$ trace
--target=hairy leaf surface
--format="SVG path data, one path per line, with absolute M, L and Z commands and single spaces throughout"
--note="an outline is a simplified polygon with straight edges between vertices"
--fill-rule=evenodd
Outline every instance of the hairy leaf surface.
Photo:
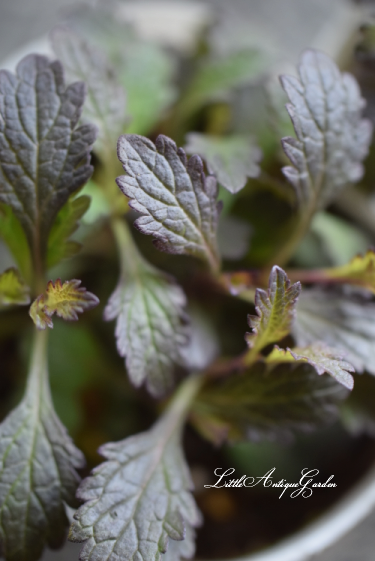
M 160 396 L 173 386 L 173 372 L 176 365 L 185 363 L 182 352 L 188 341 L 187 317 L 185 312 L 186 298 L 182 290 L 172 278 L 148 264 L 139 253 L 130 235 L 126 245 L 127 251 L 122 253 L 122 272 L 120 280 L 105 309 L 104 317 L 107 321 L 117 318 L 116 330 L 117 346 L 120 355 L 127 358 L 125 362 L 129 376 L 134 385 L 138 387 L 145 382 L 148 389 L 153 396 Z
M 26 393 L 21 403 L 0 425 L 0 539 L 3 555 L 7 561 L 36 561 L 40 559 L 44 546 L 56 547 L 63 543 L 68 522 L 65 512 L 64 502 L 76 507 L 75 492 L 80 479 L 75 470 L 84 467 L 85 462 L 83 455 L 75 446 L 54 411 L 49 388 L 44 343 L 43 339 L 39 341 L 30 371 Z
M 93 294 L 87 291 L 84 287 L 80 287 L 81 281 L 74 279 L 61 283 L 61 279 L 57 279 L 55 283 L 51 281 L 48 282 L 46 291 L 35 300 L 30 309 L 30 315 L 38 329 L 43 330 L 47 327 L 53 328 L 52 316 L 55 312 L 58 317 L 71 321 L 78 320 L 78 314 L 95 307 L 99 302 L 98 298 Z
M 181 429 L 186 411 L 181 402 L 174 400 L 172 406 L 162 418 L 148 431 L 115 443 L 108 443 L 98 450 L 108 461 L 93 470 L 92 476 L 83 481 L 78 491 L 78 497 L 86 502 L 76 513 L 69 537 L 70 541 L 86 542 L 80 556 L 81 561 L 110 561 L 143 559 L 159 561 L 167 549 L 169 538 L 179 541 L 185 539 L 189 541 L 179 554 L 194 554 L 193 533 L 190 529 L 200 524 L 200 514 L 191 495 L 192 484 L 181 446 Z
M 69 239 L 72 234 L 78 229 L 79 221 L 89 208 L 90 204 L 90 197 L 83 195 L 69 200 L 59 212 L 53 225 L 48 239 L 47 260 L 47 269 L 56 265 L 62 260 L 73 256 L 80 250 L 82 246 L 79 242 Z
M 249 326 L 253 329 L 252 333 L 247 333 L 245 338 L 250 348 L 248 355 L 253 358 L 260 350 L 269 344 L 279 340 L 286 336 L 291 331 L 293 322 L 295 317 L 295 306 L 301 291 L 301 286 L 299 282 L 292 285 L 291 284 L 285 272 L 277 266 L 274 266 L 271 272 L 269 280 L 269 289 L 266 291 L 262 289 L 257 289 L 255 295 L 255 305 L 257 316 L 248 315 L 248 320 Z
M 365 103 L 361 95 L 356 81 L 352 75 L 341 73 L 336 65 L 327 55 L 315 50 L 308 50 L 303 53 L 298 69 L 299 79 L 291 76 L 281 76 L 281 83 L 290 100 L 287 109 L 292 120 L 297 138 L 287 137 L 283 139 L 283 147 L 293 166 L 284 168 L 283 172 L 295 189 L 298 202 L 301 206 L 319 209 L 324 208 L 340 191 L 347 183 L 359 181 L 363 174 L 362 161 L 367 154 L 371 137 L 372 127 L 370 121 L 360 118 Z
M 242 189 L 245 185 L 248 177 L 257 177 L 260 172 L 260 168 L 258 164 L 262 156 L 262 152 L 255 144 L 253 138 L 247 135 L 239 135 L 227 137 L 218 137 L 196 133 L 189 133 L 187 136 L 187 144 L 184 149 L 190 154 L 199 154 L 206 162 L 209 172 L 216 175 L 218 182 L 230 192 L 235 193 Z
M 302 348 L 282 349 L 276 346 L 267 358 L 267 362 L 297 361 L 307 361 L 310 365 L 314 367 L 318 375 L 322 375 L 323 373 L 327 373 L 337 380 L 340 384 L 349 389 L 353 389 L 354 383 L 353 378 L 349 372 L 354 372 L 353 366 L 345 360 L 342 353 L 336 349 L 333 349 L 321 342 L 317 342 L 307 347 Z
M 21 277 L 17 269 L 11 267 L 0 274 L 0 308 L 9 305 L 27 305 L 30 301 L 30 290 Z
M 72 193 L 78 190 L 88 179 L 93 171 L 89 163 L 89 152 L 96 136 L 96 129 L 91 125 L 76 126 L 80 116 L 85 96 L 85 87 L 83 83 L 77 82 L 65 88 L 62 67 L 58 61 L 51 62 L 45 57 L 37 55 L 29 55 L 18 64 L 15 75 L 5 70 L 0 72 L 0 201 L 9 204 L 24 229 L 35 261 L 45 258 L 48 236 L 56 215 Z
M 97 125 L 99 132 L 95 148 L 101 155 L 115 150 L 116 142 L 119 135 L 124 132 L 126 117 L 126 99 L 124 90 L 117 80 L 114 70 L 102 51 L 96 49 L 72 31 L 67 28 L 58 27 L 51 33 L 52 45 L 57 57 L 62 61 L 69 81 L 83 80 L 87 87 L 87 98 L 83 112 L 84 119 Z
M 337 414 L 335 404 L 348 394 L 343 388 L 329 377 L 318 377 L 314 368 L 310 364 L 286 363 L 275 365 L 258 362 L 244 372 L 234 375 L 220 382 L 214 381 L 208 382 L 194 402 L 193 411 L 193 421 L 198 423 L 198 428 L 205 425 L 206 435 L 214 441 L 222 440 L 225 433 L 229 441 L 245 438 L 256 441 L 265 439 L 276 440 L 291 440 L 294 431 L 310 431 L 319 425 L 333 420 Z
M 135 225 L 141 232 L 151 235 L 155 238 L 155 244 L 158 249 L 172 253 L 193 255 L 205 260 L 216 270 L 219 262 L 216 238 L 216 231 L 218 218 L 217 189 L 216 180 L 211 176 L 206 178 L 203 172 L 203 165 L 199 156 L 192 156 L 188 162 L 183 150 L 178 148 L 172 140 L 162 135 L 157 138 L 155 145 L 145 137 L 134 135 L 122 135 L 118 142 L 118 156 L 127 175 L 117 178 L 118 185 L 122 191 L 130 200 L 129 205 L 143 216 L 136 220 Z
M 356 371 L 361 372 L 365 370 L 375 375 L 375 304 L 362 295 L 314 288 L 303 291 L 297 305 L 296 320 L 294 324 L 292 333 L 299 347 L 304 347 L 322 339 L 327 345 L 343 352 L 347 361 L 353 365 Z

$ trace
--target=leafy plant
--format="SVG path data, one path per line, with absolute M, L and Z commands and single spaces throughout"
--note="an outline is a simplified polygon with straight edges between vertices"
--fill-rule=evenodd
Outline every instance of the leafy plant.
M 284 166 L 275 142 L 256 141 L 253 131 L 237 131 L 230 117 L 233 91 L 258 82 L 271 71 L 269 59 L 255 49 L 242 49 L 223 57 L 212 51 L 184 61 L 140 38 L 106 13 L 89 12 L 50 34 L 57 62 L 32 53 L 19 63 L 15 73 L 0 71 L 0 235 L 15 263 L 0 274 L 0 305 L 9 321 L 20 316 L 16 306 L 31 306 L 12 333 L 15 338 L 28 339 L 30 316 L 35 325 L 25 396 L 0 424 L 0 544 L 6 561 L 38 561 L 45 546 L 58 547 L 63 542 L 68 524 L 64 503 L 77 508 L 68 539 L 84 543 L 80 558 L 84 561 L 150 560 L 192 558 L 195 550 L 195 530 L 202 522 L 181 438 L 188 420 L 203 437 L 216 444 L 242 440 L 291 440 L 296 432 L 306 432 L 338 418 L 340 403 L 354 386 L 353 371 L 374 373 L 375 337 L 375 259 L 373 249 L 345 264 L 328 262 L 318 251 L 319 268 L 299 269 L 297 246 L 315 243 L 310 221 L 340 196 L 346 186 L 362 180 L 373 127 L 361 114 L 365 104 L 354 76 L 340 72 L 334 61 L 320 51 L 308 50 L 301 56 L 297 77 L 283 76 L 281 82 L 290 102 L 287 106 L 297 137 L 282 138 L 283 148 L 292 165 Z M 159 419 L 147 430 L 107 430 L 106 436 L 121 440 L 100 445 L 99 453 L 106 460 L 79 484 L 85 456 L 73 443 L 54 409 L 48 378 L 48 332 L 54 316 L 70 321 L 99 304 L 99 298 L 81 286 L 81 281 L 106 301 L 102 316 L 108 322 L 116 319 L 115 338 L 130 381 L 136 388 L 144 386 L 152 398 L 168 398 Z M 106 328 L 99 313 L 88 313 L 83 325 L 82 354 L 87 346 L 94 355 L 87 374 L 99 368 L 103 385 L 122 365 L 110 352 L 112 325 Z M 156 416 L 155 404 L 144 392 L 141 399 L 128 385 L 119 398 L 118 410 L 145 405 Z M 172 81 L 173 69 L 187 64 L 189 79 L 184 85 Z M 246 312 L 250 331 L 245 336 L 247 347 L 236 334 L 245 330 Z M 91 466 L 98 460 L 81 439 Z M 236 326 L 236 305 L 243 315 L 243 324 Z M 66 353 L 64 337 L 58 336 L 61 353 Z M 153 242 L 131 230 L 131 223 Z M 50 359 L 57 348 L 51 339 Z M 115 288 L 116 267 L 121 273 Z

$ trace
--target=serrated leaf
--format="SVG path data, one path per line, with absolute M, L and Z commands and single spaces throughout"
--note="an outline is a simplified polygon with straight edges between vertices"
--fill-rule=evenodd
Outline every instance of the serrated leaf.
M 51 37 L 53 49 L 56 55 L 63 63 L 69 81 L 81 80 L 87 85 L 87 98 L 82 114 L 84 119 L 97 125 L 99 132 L 95 149 L 101 154 L 107 154 L 114 150 L 118 136 L 124 132 L 126 120 L 126 98 L 124 90 L 117 80 L 115 71 L 103 52 L 96 49 L 68 28 L 58 27 L 53 30 Z
M 207 383 L 195 400 L 192 411 L 194 421 L 206 427 L 206 436 L 215 442 L 226 436 L 229 440 L 247 439 L 257 441 L 265 439 L 272 440 L 290 440 L 295 431 L 307 432 L 324 423 L 332 421 L 337 415 L 336 404 L 347 395 L 346 391 L 328 376 L 319 378 L 310 364 L 286 363 L 274 365 L 257 362 L 249 369 L 219 382 L 213 381 Z
M 36 561 L 41 557 L 45 544 L 55 548 L 63 543 L 68 522 L 65 510 L 64 502 L 76 507 L 75 492 L 80 479 L 76 471 L 84 466 L 85 462 L 82 454 L 75 446 L 54 411 L 48 383 L 44 334 L 37 333 L 38 340 L 30 371 L 26 392 L 21 404 L 0 424 L 0 539 L 3 556 L 8 561 Z
M 43 330 L 47 327 L 53 328 L 52 316 L 56 313 L 57 316 L 70 321 L 78 320 L 78 314 L 95 307 L 99 303 L 99 299 L 93 294 L 87 291 L 84 287 L 80 287 L 81 281 L 75 279 L 66 281 L 62 284 L 60 279 L 55 280 L 55 284 L 52 280 L 48 282 L 46 291 L 37 298 L 32 304 L 30 308 L 30 315 L 38 329 Z
M 175 365 L 185 363 L 183 350 L 188 341 L 187 317 L 185 312 L 186 298 L 183 291 L 172 278 L 148 264 L 139 253 L 124 224 L 119 224 L 120 235 L 127 235 L 126 251 L 122 251 L 122 272 L 118 286 L 110 298 L 104 312 L 104 319 L 108 321 L 117 318 L 116 333 L 118 353 L 126 358 L 125 362 L 129 376 L 133 384 L 138 387 L 145 383 L 150 393 L 156 397 L 162 395 L 172 387 Z
M 0 274 L 0 308 L 12 305 L 26 305 L 30 303 L 30 288 L 25 283 L 16 268 L 12 267 Z
M 314 367 L 318 375 L 322 375 L 323 373 L 327 373 L 337 380 L 341 384 L 348 389 L 352 390 L 354 386 L 354 380 L 350 373 L 355 371 L 353 366 L 344 359 L 343 354 L 336 349 L 331 348 L 321 342 L 317 342 L 303 348 L 283 349 L 276 346 L 267 358 L 267 362 L 299 361 L 307 361 L 310 365 Z
M 255 49 L 250 48 L 237 51 L 229 54 L 220 58 L 209 58 L 203 61 L 195 74 L 181 100 L 180 105 L 180 114 L 185 119 L 193 113 L 201 108 L 206 103 L 211 101 L 226 100 L 233 89 L 253 83 L 260 78 L 266 67 L 266 60 L 264 55 Z
M 249 347 L 248 357 L 249 361 L 255 357 L 261 349 L 269 344 L 281 339 L 290 333 L 295 316 L 295 309 L 296 303 L 301 291 L 301 284 L 297 281 L 292 286 L 285 272 L 279 266 L 274 266 L 270 274 L 268 291 L 257 289 L 255 295 L 255 308 L 258 316 L 248 316 L 248 325 L 253 329 L 252 333 L 247 333 L 245 337 Z
M 369 290 L 375 294 L 375 254 L 374 250 L 368 250 L 365 255 L 356 255 L 348 264 L 338 267 L 324 269 L 321 273 L 325 279 L 333 279 L 338 282 L 347 283 L 360 286 Z
M 90 204 L 90 197 L 83 195 L 76 198 L 70 199 L 59 212 L 52 227 L 48 240 L 47 257 L 47 269 L 56 265 L 62 260 L 71 257 L 77 253 L 82 247 L 80 243 L 69 239 L 72 234 L 78 229 L 79 221 L 89 208 Z
M 96 136 L 96 129 L 91 125 L 76 126 L 80 116 L 85 96 L 85 87 L 83 83 L 77 82 L 65 88 L 62 67 L 58 61 L 50 62 L 45 56 L 29 55 L 18 64 L 15 75 L 5 70 L 0 72 L 0 201 L 9 204 L 24 230 L 37 268 L 41 267 L 40 262 L 45 260 L 48 236 L 56 216 L 71 194 L 79 189 L 88 179 L 93 171 L 89 163 L 89 152 Z
M 366 369 L 370 373 L 375 375 L 375 304 L 361 294 L 356 294 L 315 288 L 303 290 L 297 305 L 296 314 L 296 320 L 293 327 L 292 334 L 297 343 L 298 347 L 304 347 L 322 339 L 327 345 L 343 352 L 348 362 L 352 364 L 357 372 L 362 372 Z
M 95 468 L 91 476 L 83 481 L 78 491 L 78 497 L 86 503 L 77 511 L 69 536 L 69 540 L 80 542 L 87 541 L 80 555 L 81 561 L 109 561 L 142 559 L 146 561 L 160 561 L 167 548 L 169 540 L 189 540 L 184 550 L 194 554 L 193 534 L 185 529 L 197 526 L 200 522 L 200 514 L 191 495 L 192 484 L 181 446 L 181 430 L 187 407 L 180 401 L 181 393 L 174 400 L 170 409 L 150 430 L 116 443 L 108 443 L 98 450 L 108 461 Z
M 129 206 L 143 215 L 135 221 L 135 225 L 142 233 L 153 235 L 157 249 L 171 253 L 191 255 L 206 260 L 215 271 L 219 266 L 216 237 L 216 231 L 218 218 L 217 187 L 215 177 L 204 177 L 202 160 L 197 156 L 192 156 L 188 162 L 183 150 L 178 148 L 170 138 L 161 135 L 157 138 L 155 145 L 145 137 L 134 135 L 122 135 L 118 142 L 118 156 L 127 175 L 117 178 L 117 183 L 121 190 L 130 199 Z
M 3 239 L 10 250 L 15 261 L 23 277 L 29 282 L 31 282 L 31 261 L 30 250 L 25 233 L 19 221 L 15 216 L 10 206 L 2 204 L 0 204 L 0 235 Z
M 285 137 L 282 141 L 284 150 L 294 166 L 283 168 L 284 174 L 294 187 L 297 200 L 301 206 L 318 210 L 324 208 L 340 191 L 346 184 L 360 180 L 363 175 L 362 161 L 367 154 L 372 132 L 372 127 L 369 121 L 360 117 L 365 104 L 354 77 L 346 73 L 341 73 L 335 63 L 324 53 L 313 50 L 308 50 L 303 53 L 298 69 L 299 79 L 291 76 L 281 76 L 281 83 L 290 100 L 287 109 L 292 120 L 297 138 Z
M 232 193 L 236 193 L 244 187 L 249 177 L 257 177 L 260 172 L 260 168 L 258 164 L 262 156 L 261 150 L 256 146 L 253 138 L 248 135 L 234 135 L 226 137 L 218 137 L 196 133 L 190 133 L 186 136 L 187 142 L 185 149 L 188 154 L 199 154 L 206 162 L 209 172 L 216 175 L 218 182 L 229 191 Z

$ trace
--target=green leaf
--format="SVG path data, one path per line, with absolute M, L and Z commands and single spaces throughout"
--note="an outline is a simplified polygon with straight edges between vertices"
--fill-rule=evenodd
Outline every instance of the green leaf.
M 265 68 L 265 56 L 258 51 L 250 48 L 234 52 L 220 58 L 208 58 L 202 62 L 180 102 L 180 112 L 184 120 L 208 102 L 215 101 L 227 100 L 231 91 L 235 88 L 253 83 L 259 80 Z
M 115 71 L 103 52 L 96 49 L 68 28 L 58 27 L 53 30 L 51 37 L 53 49 L 56 55 L 63 63 L 68 81 L 82 80 L 87 85 L 87 97 L 83 112 L 83 119 L 96 124 L 99 132 L 95 149 L 102 155 L 114 152 L 118 136 L 124 132 L 126 120 L 126 99 L 124 90 L 117 80 Z
M 355 371 L 353 366 L 344 359 L 342 354 L 337 349 L 333 349 L 321 342 L 317 342 L 303 348 L 281 349 L 276 345 L 271 353 L 267 357 L 267 362 L 300 361 L 305 361 L 315 368 L 318 375 L 322 375 L 323 373 L 327 373 L 337 380 L 341 384 L 348 389 L 352 391 L 354 384 L 354 380 L 350 373 Z
M 129 376 L 133 384 L 138 387 L 145 383 L 151 395 L 160 396 L 173 386 L 173 375 L 176 364 L 185 364 L 183 350 L 188 341 L 187 317 L 185 312 L 186 298 L 182 290 L 172 278 L 148 264 L 139 253 L 124 223 L 118 221 L 115 225 L 117 236 L 124 240 L 124 249 L 120 246 L 122 265 L 121 278 L 105 309 L 104 317 L 107 321 L 117 318 L 116 333 L 118 353 L 124 357 Z
M 98 298 L 84 288 L 80 287 L 81 281 L 75 279 L 66 281 L 62 284 L 60 279 L 55 280 L 55 284 L 52 280 L 48 282 L 46 291 L 37 298 L 30 307 L 30 315 L 38 329 L 45 330 L 47 326 L 53 329 L 53 323 L 51 319 L 54 313 L 65 320 L 73 321 L 78 320 L 78 314 L 95 307 L 99 302 Z
M 362 372 L 366 369 L 370 373 L 375 375 L 375 304 L 361 293 L 345 292 L 315 288 L 303 290 L 297 305 L 296 318 L 293 328 L 292 333 L 299 347 L 305 347 L 317 341 L 323 341 L 329 346 L 342 351 L 348 362 L 352 364 L 357 372 Z
M 248 325 L 253 329 L 252 333 L 247 333 L 245 337 L 250 350 L 249 350 L 245 359 L 245 363 L 251 363 L 261 349 L 269 344 L 281 339 L 290 333 L 295 316 L 295 309 L 296 303 L 301 291 L 301 285 L 299 282 L 291 284 L 285 272 L 277 266 L 274 266 L 270 274 L 268 291 L 257 289 L 255 295 L 255 305 L 257 316 L 248 315 Z
M 266 439 L 273 440 L 291 440 L 294 431 L 309 432 L 321 424 L 333 421 L 337 417 L 336 403 L 347 395 L 347 391 L 329 377 L 318 377 L 314 368 L 308 364 L 292 363 L 287 362 L 275 365 L 257 362 L 250 368 L 221 381 L 211 381 L 206 384 L 195 400 L 192 411 L 192 418 L 198 429 L 203 425 L 206 430 L 206 436 L 215 442 L 222 440 L 226 437 L 230 440 L 237 440 L 245 438 L 255 441 Z
M 24 282 L 16 268 L 12 267 L 0 274 L 0 308 L 12 305 L 26 305 L 30 303 L 30 289 Z
M 119 78 L 127 93 L 128 114 L 132 117 L 127 127 L 127 133 L 147 134 L 151 132 L 155 126 L 164 116 L 166 109 L 175 101 L 176 93 L 172 83 L 175 72 L 175 64 L 173 58 L 156 45 L 137 40 L 131 42 L 123 48 L 121 66 L 119 66 Z
M 235 194 L 245 186 L 248 177 L 256 177 L 260 174 L 260 169 L 258 164 L 262 156 L 260 149 L 256 146 L 252 137 L 248 135 L 234 135 L 226 137 L 218 137 L 196 133 L 189 133 L 187 136 L 187 144 L 185 147 L 186 152 L 190 154 L 199 154 L 206 162 L 209 172 L 216 175 L 218 182 L 229 191 Z
M 155 145 L 145 137 L 134 135 L 122 135 L 118 142 L 118 156 L 127 175 L 117 178 L 117 184 L 125 195 L 130 199 L 129 206 L 143 215 L 135 221 L 135 226 L 144 234 L 153 235 L 157 249 L 171 253 L 192 255 L 207 261 L 213 270 L 217 270 L 219 266 L 219 259 L 217 250 L 216 233 L 218 217 L 217 190 L 216 179 L 211 176 L 206 178 L 203 172 L 203 165 L 199 156 L 192 156 L 188 162 L 183 150 L 178 148 L 170 138 L 161 135 L 157 138 Z
M 10 206 L 2 204 L 0 204 L 0 235 L 7 245 L 11 252 L 13 257 L 17 264 L 23 277 L 29 282 L 31 282 L 31 262 L 30 249 L 24 232 L 20 223 L 14 214 Z
M 78 190 L 88 179 L 93 171 L 89 163 L 89 152 L 97 134 L 94 126 L 90 125 L 76 126 L 80 116 L 85 96 L 85 87 L 83 83 L 77 82 L 65 88 L 62 67 L 58 61 L 51 62 L 45 57 L 37 55 L 29 55 L 18 64 L 15 75 L 5 70 L 0 72 L 0 97 L 3 101 L 0 105 L 0 201 L 9 204 L 24 230 L 33 256 L 35 266 L 39 271 L 46 255 L 48 236 L 57 214 L 72 193 Z
M 297 138 L 285 137 L 282 141 L 284 150 L 293 165 L 283 169 L 284 174 L 294 187 L 299 205 L 305 208 L 318 210 L 323 208 L 334 198 L 346 184 L 360 180 L 363 175 L 362 161 L 367 154 L 372 132 L 371 122 L 360 117 L 365 103 L 361 96 L 356 79 L 347 73 L 341 73 L 336 65 L 327 55 L 315 50 L 308 50 L 303 53 L 298 69 L 299 79 L 289 76 L 281 76 L 281 83 L 290 100 L 287 109 L 292 120 Z
M 368 250 L 365 255 L 357 255 L 347 264 L 340 267 L 329 268 L 321 271 L 322 276 L 328 279 L 360 286 L 369 290 L 375 294 L 375 254 L 374 250 Z
M 90 197 L 83 195 L 76 198 L 70 199 L 59 212 L 52 227 L 48 240 L 47 259 L 47 269 L 56 265 L 62 260 L 71 257 L 80 251 L 81 247 L 81 243 L 68 239 L 78 229 L 79 221 L 88 209 L 90 205 Z
M 169 539 L 180 541 L 184 539 L 190 541 L 186 544 L 188 552 L 194 554 L 193 536 L 189 528 L 197 526 L 200 522 L 200 514 L 191 495 L 192 483 L 181 445 L 181 431 L 187 408 L 186 398 L 191 399 L 190 395 L 184 395 L 186 384 L 173 400 L 171 406 L 159 421 L 148 431 L 115 443 L 108 443 L 98 450 L 108 461 L 96 468 L 91 476 L 83 481 L 79 488 L 77 496 L 86 503 L 76 512 L 69 536 L 69 540 L 80 542 L 87 541 L 80 555 L 81 561 L 94 561 L 98 559 L 110 561 L 142 559 L 160 561 L 167 548 Z M 189 392 L 196 383 L 196 379 L 189 379 L 187 383 Z
M 0 541 L 4 558 L 8 561 L 37 561 L 41 556 L 45 545 L 55 548 L 63 543 L 68 522 L 65 510 L 64 502 L 76 507 L 75 492 L 80 479 L 75 470 L 84 467 L 85 462 L 82 454 L 74 445 L 54 411 L 49 388 L 44 333 L 38 333 L 25 395 L 21 403 L 0 425 Z

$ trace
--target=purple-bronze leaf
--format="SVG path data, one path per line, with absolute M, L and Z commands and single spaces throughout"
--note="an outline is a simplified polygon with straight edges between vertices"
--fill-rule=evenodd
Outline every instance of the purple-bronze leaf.
M 284 174 L 294 187 L 299 205 L 306 207 L 312 205 L 314 210 L 324 208 L 340 191 L 348 183 L 359 181 L 363 175 L 362 161 L 368 153 L 368 148 L 371 140 L 372 128 L 370 120 L 360 118 L 366 101 L 361 97 L 358 85 L 354 77 L 346 73 L 341 73 L 335 63 L 324 53 L 313 50 L 308 50 L 303 53 L 298 69 L 299 77 L 281 76 L 281 83 L 290 100 L 287 109 L 293 123 L 297 138 L 287 137 L 282 139 L 283 149 L 293 165 L 283 168 Z
M 85 184 L 93 171 L 89 161 L 89 153 L 96 136 L 96 128 L 92 125 L 76 126 L 81 114 L 86 92 L 83 82 L 77 82 L 65 88 L 62 67 L 59 61 L 51 62 L 47 57 L 36 55 L 28 55 L 18 64 L 15 75 L 5 70 L 0 71 L 0 201 L 9 205 L 20 222 L 26 234 L 34 260 L 44 259 L 47 249 L 48 235 L 58 212 L 72 194 Z
M 153 235 L 157 249 L 171 253 L 192 255 L 207 261 L 213 270 L 217 270 L 219 266 L 216 233 L 218 218 L 217 187 L 215 178 L 211 176 L 205 177 L 202 161 L 199 156 L 192 156 L 188 162 L 185 152 L 166 136 L 160 135 L 157 139 L 155 145 L 147 138 L 136 135 L 122 135 L 118 142 L 118 156 L 127 174 L 116 179 L 121 191 L 130 199 L 129 205 L 143 216 L 136 220 L 135 225 L 143 234 Z

